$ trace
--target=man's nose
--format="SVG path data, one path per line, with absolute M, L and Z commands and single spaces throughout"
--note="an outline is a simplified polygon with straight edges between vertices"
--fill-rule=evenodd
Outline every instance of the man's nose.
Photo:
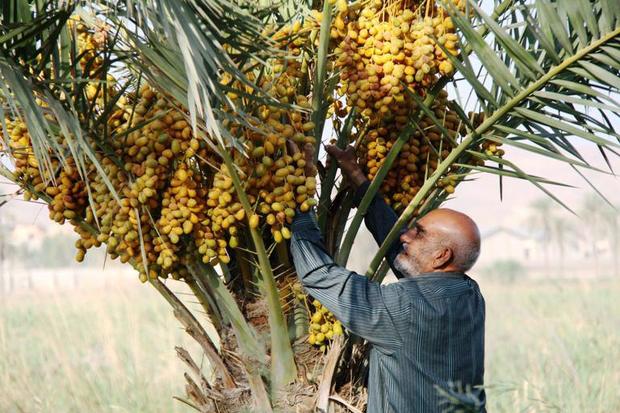
M 400 239 L 401 243 L 405 243 L 409 241 L 409 239 L 407 235 L 407 233 L 406 231 L 401 234 Z
M 412 241 L 415 237 L 417 233 L 417 232 L 414 226 L 413 228 L 409 228 L 409 229 L 405 228 L 401 230 L 401 234 L 399 238 L 402 244 L 403 243 L 407 243 Z

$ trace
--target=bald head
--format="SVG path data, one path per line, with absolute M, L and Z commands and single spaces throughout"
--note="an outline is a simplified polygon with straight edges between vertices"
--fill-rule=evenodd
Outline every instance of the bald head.
M 479 255 L 480 249 L 480 237 L 478 228 L 471 218 L 464 214 L 447 208 L 442 208 L 431 211 L 415 223 L 413 227 L 400 237 L 403 244 L 403 251 L 398 256 L 395 262 L 397 269 L 406 275 L 410 276 L 425 272 L 466 272 L 472 267 Z

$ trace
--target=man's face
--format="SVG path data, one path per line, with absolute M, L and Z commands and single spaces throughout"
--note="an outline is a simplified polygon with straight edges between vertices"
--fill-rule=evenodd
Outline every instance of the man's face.
M 428 234 L 423 226 L 423 219 L 416 222 L 413 227 L 403 234 L 400 238 L 403 251 L 397 255 L 394 264 L 397 270 L 401 272 L 406 276 L 414 276 L 426 271 L 426 261 L 425 257 L 428 258 L 430 244 L 428 238 Z

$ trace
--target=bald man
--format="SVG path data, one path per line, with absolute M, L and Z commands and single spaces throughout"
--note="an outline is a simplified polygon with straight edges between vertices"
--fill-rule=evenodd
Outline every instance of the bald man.
M 485 412 L 485 394 L 483 388 L 485 303 L 477 283 L 466 274 L 476 261 L 480 250 L 480 237 L 476 224 L 464 214 L 448 209 L 437 209 L 420 218 L 411 229 L 403 231 L 398 242 L 391 246 L 386 258 L 398 279 L 397 283 L 382 285 L 337 265 L 325 250 L 313 211 L 297 214 L 292 225 L 291 251 L 298 275 L 307 292 L 317 299 L 335 315 L 349 331 L 367 340 L 370 345 L 367 413 L 418 413 L 456 411 Z M 344 174 L 356 188 L 355 205 L 359 204 L 370 184 L 358 164 L 352 147 L 342 150 L 329 145 L 326 150 L 337 162 Z M 376 196 L 372 201 L 365 216 L 365 222 L 378 244 L 382 243 L 397 220 L 397 215 L 383 200 L 381 196 Z M 312 157 L 312 148 L 308 146 L 304 149 L 308 166 Z

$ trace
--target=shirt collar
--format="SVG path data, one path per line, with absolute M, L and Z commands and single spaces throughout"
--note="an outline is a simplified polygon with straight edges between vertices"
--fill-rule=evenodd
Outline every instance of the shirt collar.
M 421 273 L 413 277 L 404 277 L 397 280 L 400 282 L 409 281 L 413 280 L 418 281 L 430 278 L 465 278 L 468 276 L 464 273 L 460 272 L 429 272 L 425 273 Z

